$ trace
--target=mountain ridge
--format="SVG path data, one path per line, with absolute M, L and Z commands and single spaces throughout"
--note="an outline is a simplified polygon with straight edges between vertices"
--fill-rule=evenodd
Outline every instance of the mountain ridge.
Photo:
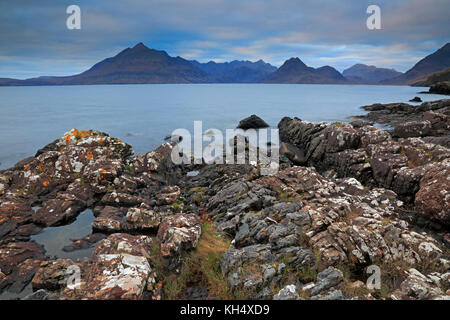
M 163 83 L 283 83 L 328 84 L 357 84 L 362 83 L 371 84 L 398 85 L 413 84 L 425 79 L 430 75 L 450 67 L 450 43 L 446 44 L 435 52 L 423 58 L 404 74 L 399 73 L 393 69 L 380 68 L 358 64 L 346 69 L 342 73 L 330 66 L 315 68 L 308 66 L 297 57 L 288 59 L 278 68 L 266 62 L 261 59 L 255 62 L 244 60 L 235 60 L 228 62 L 217 62 L 211 61 L 204 63 L 193 60 L 187 60 L 179 56 L 175 57 L 170 56 L 166 51 L 148 48 L 144 43 L 140 42 L 133 47 L 126 48 L 114 56 L 101 60 L 85 71 L 75 75 L 54 77 L 50 76 L 37 77 L 23 80 L 8 78 L 0 78 L 0 86 L 72 85 L 109 84 L 140 84 Z
M 265 83 L 270 83 L 315 84 L 325 84 L 350 83 L 344 76 L 331 66 L 324 66 L 316 69 L 307 65 L 296 56 L 285 61 L 281 67 L 267 78 L 262 81 Z
M 380 82 L 380 84 L 412 84 L 426 78 L 434 73 L 442 71 L 450 67 L 450 43 L 446 43 L 446 44 L 433 53 L 427 56 L 420 60 L 410 69 L 403 74 L 398 77 L 384 81 Z
M 360 63 L 354 65 L 342 71 L 343 76 L 352 81 L 362 83 L 376 83 L 385 80 L 391 79 L 396 77 L 402 75 L 402 73 L 395 70 L 396 69 L 380 68 L 372 65 L 368 65 Z

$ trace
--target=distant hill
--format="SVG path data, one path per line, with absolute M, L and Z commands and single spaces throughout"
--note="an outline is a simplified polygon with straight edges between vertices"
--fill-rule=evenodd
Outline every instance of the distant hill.
M 211 61 L 207 63 L 201 63 L 195 60 L 191 62 L 197 67 L 216 79 L 218 82 L 229 83 L 252 83 L 259 82 L 265 78 L 270 74 L 278 69 L 274 66 L 261 60 L 256 62 L 235 60 L 230 62 L 218 63 Z
M 392 79 L 388 80 L 382 81 L 382 83 L 389 84 L 412 84 L 422 80 L 434 73 L 444 70 L 450 67 L 450 43 L 448 43 L 432 54 L 428 55 L 417 63 L 409 70 L 402 75 Z
M 385 80 L 391 79 L 402 75 L 402 73 L 395 70 L 394 69 L 380 68 L 363 64 L 356 64 L 351 67 L 343 71 L 343 76 L 349 80 L 354 82 L 365 83 L 374 83 Z
M 308 66 L 302 62 L 299 58 L 292 58 L 284 62 L 284 63 L 278 70 L 268 76 L 263 82 L 268 83 L 287 83 L 310 84 L 339 84 L 348 83 L 350 82 L 335 69 L 329 66 L 320 67 L 316 69 Z
M 161 51 L 148 48 L 144 44 L 140 43 L 132 48 L 127 48 L 112 58 L 108 58 L 96 64 L 88 70 L 78 75 L 63 77 L 43 77 L 24 80 L 10 80 L 2 81 L 4 85 L 77 85 L 102 84 L 133 84 L 156 83 L 204 83 L 213 82 L 216 80 L 197 67 L 190 62 L 180 57 L 170 57 L 165 51 Z
M 417 86 L 430 86 L 437 83 L 442 82 L 450 81 L 450 68 L 448 68 L 444 70 L 433 74 L 424 79 L 412 84 L 412 85 Z
M 450 42 L 434 53 L 421 60 L 412 68 L 403 75 L 392 69 L 378 68 L 361 64 L 354 65 L 342 74 L 329 65 L 318 68 L 309 67 L 298 58 L 292 58 L 288 60 L 278 69 L 272 65 L 261 60 L 255 62 L 247 61 L 235 61 L 220 63 L 213 62 L 203 63 L 187 60 L 180 57 L 171 57 L 164 51 L 147 48 L 142 42 L 133 47 L 125 49 L 113 57 L 102 60 L 86 71 L 77 75 L 58 77 L 52 77 L 46 76 L 22 80 L 6 78 L 0 78 L 0 86 L 66 85 L 117 84 L 185 83 L 288 83 L 311 84 L 345 84 L 358 83 L 381 84 L 393 84 L 404 85 L 427 81 L 427 77 L 435 73 L 450 68 Z M 446 73 L 444 75 L 434 76 L 447 81 Z

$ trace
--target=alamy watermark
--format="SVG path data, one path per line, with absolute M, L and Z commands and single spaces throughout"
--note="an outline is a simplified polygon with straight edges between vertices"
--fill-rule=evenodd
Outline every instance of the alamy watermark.
M 81 10 L 79 6 L 77 5 L 71 5 L 67 7 L 66 12 L 69 16 L 66 21 L 66 25 L 69 30 L 72 30 L 77 29 L 77 30 L 81 29 Z
M 69 16 L 66 21 L 66 25 L 69 30 L 77 30 L 81 29 L 81 8 L 77 5 L 71 5 L 67 7 L 66 12 Z M 377 5 L 369 5 L 366 10 L 366 13 L 371 15 L 366 19 L 366 25 L 369 30 L 377 30 L 381 29 L 381 8 Z
M 366 12 L 371 15 L 367 18 L 366 23 L 366 25 L 369 30 L 377 30 L 381 29 L 381 10 L 379 6 L 377 5 L 369 5 L 366 11 Z
M 67 288 L 71 290 L 79 289 L 81 286 L 81 271 L 79 266 L 75 265 L 70 265 L 67 269 L 65 273 L 67 278 L 66 283 Z
M 270 129 L 270 142 L 268 139 L 269 129 L 261 129 L 257 130 L 253 129 L 244 130 L 240 129 L 226 129 L 225 136 L 222 131 L 215 129 L 209 129 L 203 132 L 202 121 L 194 121 L 194 131 L 193 136 L 189 130 L 183 128 L 174 130 L 171 135 L 172 139 L 179 142 L 172 151 L 171 156 L 173 163 L 178 165 L 185 164 L 200 164 L 204 163 L 209 164 L 243 164 L 260 165 L 261 175 L 272 175 L 278 173 L 279 163 L 279 151 L 277 147 L 271 148 L 268 151 L 268 146 L 278 146 L 279 142 L 278 129 Z

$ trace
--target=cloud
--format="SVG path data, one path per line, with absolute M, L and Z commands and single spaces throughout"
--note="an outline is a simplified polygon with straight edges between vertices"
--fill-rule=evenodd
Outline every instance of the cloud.
M 376 0 L 381 9 L 382 30 L 368 30 L 365 25 L 367 17 L 366 10 L 371 1 L 310 0 L 306 1 L 278 0 L 274 1 L 246 0 L 137 0 L 98 2 L 90 0 L 76 0 L 82 11 L 82 30 L 69 30 L 65 27 L 66 9 L 74 0 L 42 0 L 38 1 L 16 0 L 0 2 L 0 77 L 28 77 L 52 74 L 60 75 L 81 72 L 97 62 L 141 41 L 154 48 L 164 50 L 173 55 L 179 55 L 189 59 L 223 61 L 237 59 L 257 60 L 261 58 L 278 66 L 291 56 L 297 56 L 310 65 L 317 67 L 324 64 L 330 64 L 340 70 L 358 62 L 396 68 L 402 71 L 409 69 L 419 59 L 431 53 L 450 40 L 448 32 L 450 25 L 448 15 L 450 4 L 449 0 Z

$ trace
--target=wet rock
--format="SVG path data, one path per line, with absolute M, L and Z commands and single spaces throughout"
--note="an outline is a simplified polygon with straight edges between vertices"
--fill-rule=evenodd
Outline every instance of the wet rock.
M 111 232 L 119 232 L 121 229 L 121 223 L 123 222 L 126 212 L 127 208 L 119 208 L 110 206 L 105 206 L 103 209 L 99 209 L 99 213 L 97 217 L 93 220 L 92 226 L 94 231 Z
M 61 249 L 65 252 L 71 252 L 75 251 L 89 248 L 93 246 L 94 244 L 103 239 L 106 238 L 106 235 L 101 233 L 94 233 L 86 236 L 81 239 L 72 240 L 72 244 L 65 246 Z
M 418 96 L 414 97 L 415 98 L 408 100 L 411 102 L 422 102 L 422 99 L 419 97 Z
M 246 130 L 249 129 L 253 129 L 266 128 L 270 126 L 263 120 L 259 117 L 253 114 L 253 115 L 244 119 L 240 121 L 237 127 L 237 128 Z
M 291 161 L 295 164 L 300 165 L 305 164 L 306 160 L 304 153 L 298 148 L 288 143 L 282 142 L 280 146 L 280 150 L 279 151 L 280 155 L 284 155 L 285 156 Z

